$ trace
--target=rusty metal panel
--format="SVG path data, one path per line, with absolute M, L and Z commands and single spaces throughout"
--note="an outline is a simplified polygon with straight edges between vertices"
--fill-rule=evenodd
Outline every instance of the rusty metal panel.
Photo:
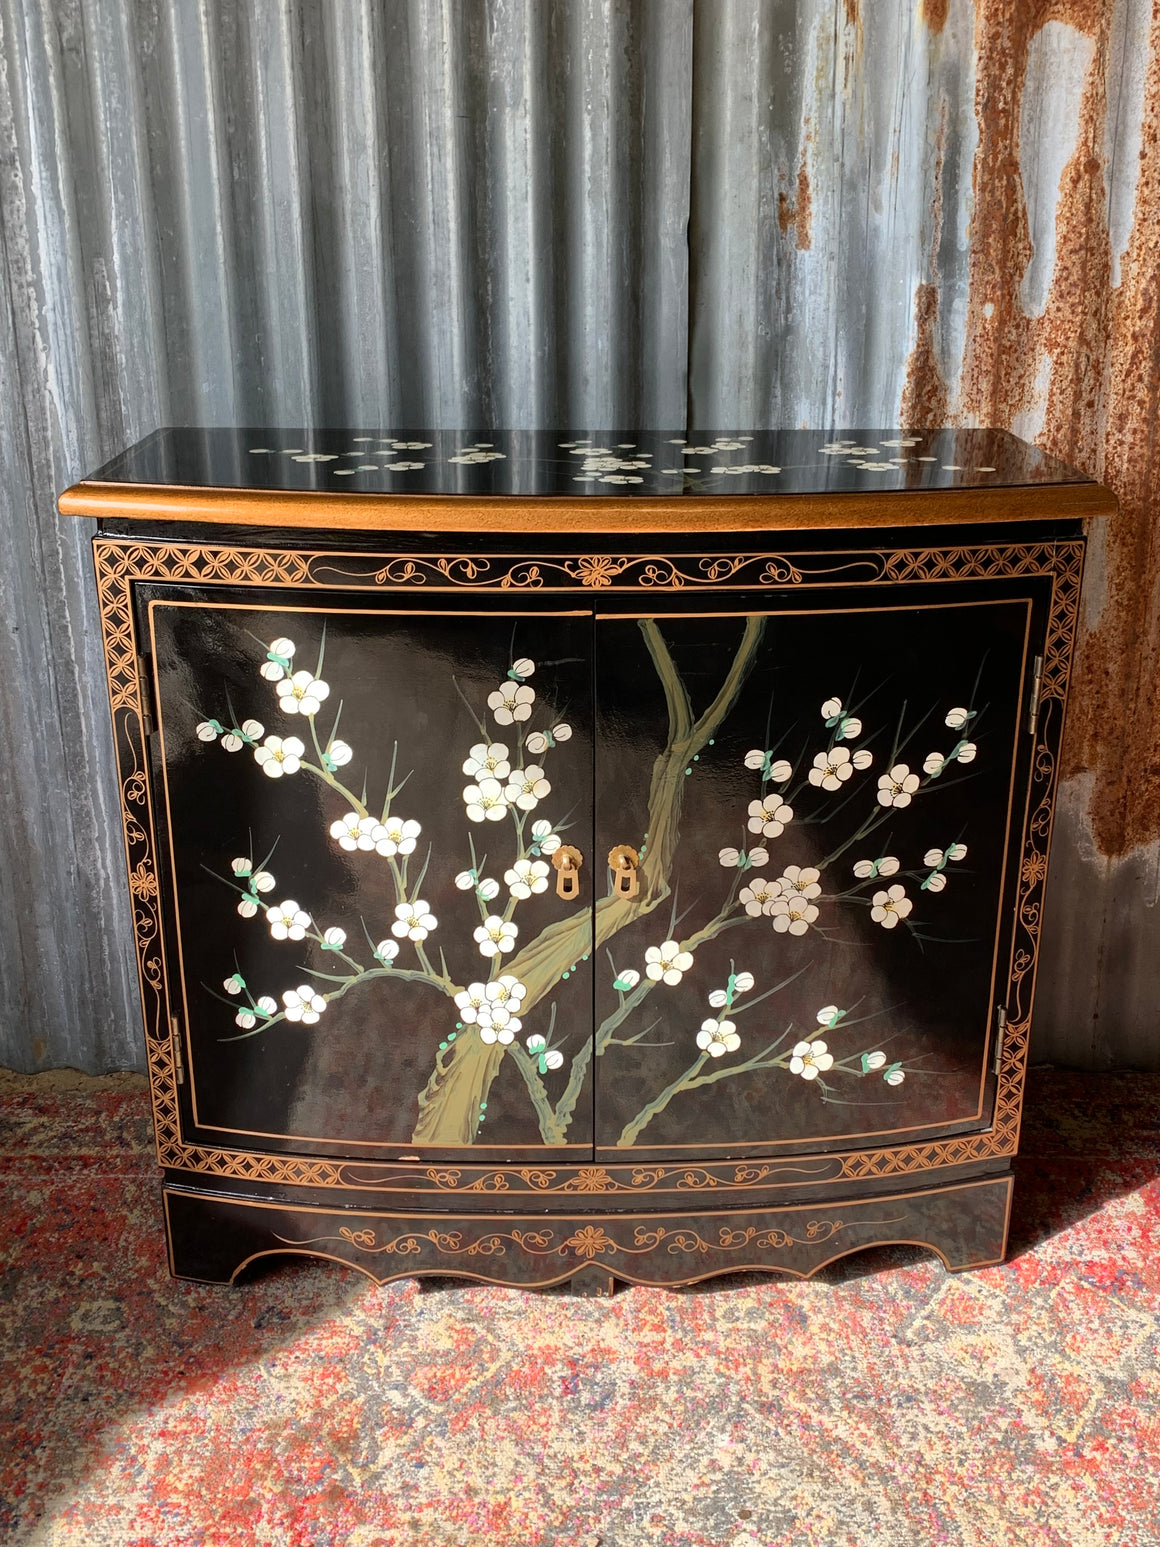
M 477 429 L 542 423 L 771 425 L 953 422 L 1010 426 L 1112 485 L 1122 515 L 1093 538 L 1052 882 L 1035 1052 L 1064 1063 L 1160 1065 L 1153 1028 L 1160 850 L 1160 601 L 1154 443 L 1160 385 L 1160 10 L 1150 0 L 523 0 L 0 0 L 0 230 L 8 281 L 0 324 L 0 606 L 0 733 L 10 750 L 0 831 L 0 1061 L 18 1066 L 124 1067 L 139 1058 L 102 675 L 84 527 L 55 517 L 55 491 L 160 422 L 423 423 Z
M 161 423 L 424 424 L 482 429 L 570 419 L 590 427 L 682 424 L 685 415 L 688 175 L 692 0 L 584 0 L 550 7 L 537 0 L 252 0 L 0 0 L 0 210 L 8 282 L 0 324 L 0 608 L 0 737 L 8 749 L 0 841 L 0 1062 L 25 1070 L 68 1064 L 94 1072 L 139 1064 L 140 1047 L 122 854 L 86 524 L 57 518 L 55 493 Z

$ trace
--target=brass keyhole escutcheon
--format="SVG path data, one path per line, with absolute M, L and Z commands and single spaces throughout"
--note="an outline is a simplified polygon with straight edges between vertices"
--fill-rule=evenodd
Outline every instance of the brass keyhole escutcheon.
M 583 863 L 583 856 L 574 846 L 563 845 L 551 855 L 551 861 L 557 872 L 556 890 L 559 897 L 565 900 L 575 900 L 579 895 L 579 868 Z
M 639 888 L 637 870 L 640 860 L 639 852 L 627 845 L 618 845 L 609 852 L 608 863 L 612 871 L 614 896 L 629 899 L 637 895 Z

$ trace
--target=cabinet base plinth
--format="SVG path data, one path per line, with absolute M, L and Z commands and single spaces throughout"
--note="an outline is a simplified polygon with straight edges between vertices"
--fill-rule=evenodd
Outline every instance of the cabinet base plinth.
M 1008 1174 L 884 1196 L 793 1206 L 606 1215 L 483 1214 L 457 1215 L 326 1209 L 164 1188 L 171 1271 L 178 1277 L 227 1285 L 252 1263 L 292 1255 L 334 1260 L 362 1271 L 377 1282 L 419 1275 L 451 1276 L 520 1288 L 541 1288 L 566 1282 L 577 1295 L 611 1295 L 616 1280 L 631 1284 L 676 1287 L 737 1270 L 778 1271 L 807 1278 L 834 1260 L 871 1247 L 893 1244 L 917 1245 L 933 1251 L 951 1271 L 1001 1262 L 1005 1251 L 1012 1181 Z

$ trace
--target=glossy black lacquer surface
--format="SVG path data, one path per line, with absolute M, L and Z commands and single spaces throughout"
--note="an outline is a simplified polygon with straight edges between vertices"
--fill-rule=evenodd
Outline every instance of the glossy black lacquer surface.
M 1087 482 L 1076 470 L 1004 431 L 987 429 L 908 431 L 894 429 L 658 432 L 359 430 L 173 428 L 160 430 L 92 474 L 92 481 L 162 486 L 415 495 L 696 496 L 824 493 L 1002 487 Z
M 144 599 L 160 700 L 163 847 L 176 887 L 173 964 L 189 1038 L 189 1133 L 248 1147 L 374 1155 L 408 1152 L 428 1083 L 460 1036 L 479 1036 L 479 1022 L 452 994 L 503 975 L 524 946 L 553 925 L 573 928 L 553 991 L 529 1011 L 507 1000 L 514 1021 L 493 1041 L 499 1070 L 481 1111 L 470 1090 L 452 1084 L 438 1098 L 459 1111 L 460 1140 L 444 1137 L 441 1149 L 472 1140 L 496 1154 L 526 1159 L 545 1142 L 522 1074 L 537 1068 L 526 1038 L 541 1033 L 548 1051 L 570 1060 L 591 1035 L 591 995 L 583 958 L 590 952 L 591 864 L 575 901 L 560 900 L 531 828 L 547 812 L 556 833 L 591 858 L 591 623 L 588 615 L 396 612 L 314 604 L 263 606 L 241 594 L 205 596 L 188 588 L 149 588 Z M 501 820 L 470 820 L 464 790 L 483 781 L 462 766 L 477 744 L 508 748 L 510 770 L 543 770 L 533 806 L 508 805 Z M 329 689 L 314 718 L 282 709 L 274 680 L 281 638 L 295 645 L 289 671 L 306 670 Z M 516 689 L 509 667 L 533 659 L 534 717 L 501 725 L 487 701 L 499 688 Z M 496 973 L 474 936 L 488 917 L 501 917 L 518 930 Z M 422 940 L 393 934 L 400 897 L 423 903 L 434 922 Z M 583 1081 L 562 1144 L 591 1145 L 591 1086 Z M 284 994 L 306 988 L 328 1000 L 312 1022 L 288 1015 Z M 567 722 L 573 735 L 545 751 L 516 755 L 528 734 Z M 518 899 L 505 879 L 521 850 L 536 867 L 533 894 Z M 267 907 L 299 914 L 299 938 L 276 938 Z M 390 821 L 406 821 L 397 854 L 380 818 L 391 788 Z M 281 738 L 282 775 L 267 776 L 271 737 Z M 480 897 L 466 872 L 474 869 L 494 894 Z M 299 740 L 298 767 L 285 757 L 292 736 Z M 355 809 L 353 831 L 331 830 Z M 247 871 L 273 877 L 251 889 Z
M 162 848 L 174 885 L 171 952 L 189 1042 L 188 1136 L 249 1147 L 384 1157 L 474 1145 L 494 1158 L 534 1159 L 539 1150 L 615 1159 L 752 1154 L 970 1130 L 989 1122 L 989 1057 L 1022 810 L 1015 805 L 1020 721 L 1037 623 L 1034 585 L 986 582 L 886 599 L 846 590 L 774 599 L 745 593 L 694 609 L 680 597 L 601 602 L 596 614 L 521 597 L 520 611 L 469 612 L 432 596 L 423 612 L 368 606 L 355 597 L 292 600 L 150 585 L 139 594 L 157 680 Z M 479 1105 L 481 1015 L 454 996 L 514 974 L 529 998 L 488 1043 L 496 1064 Z M 479 817 L 487 771 L 463 766 L 481 743 L 500 761 L 501 818 Z M 561 839 L 583 855 L 578 897 L 560 899 L 550 854 Z M 638 897 L 619 900 L 606 859 L 617 844 L 639 854 Z M 475 936 L 489 918 L 517 928 L 495 966 Z M 402 898 L 435 917 L 422 939 L 392 932 Z M 303 711 L 289 713 L 291 674 L 305 672 Z M 499 689 L 526 702 L 505 724 Z M 513 792 L 519 767 L 529 782 L 523 807 Z
M 604 1043 L 595 1095 L 598 1158 L 749 1152 L 975 1128 L 988 1121 L 988 1057 L 996 982 L 1005 980 L 1001 924 L 1011 906 L 1003 891 L 1022 820 L 1012 787 L 1033 609 L 1029 598 L 986 599 L 924 598 L 924 607 L 873 606 L 869 599 L 794 605 L 763 619 L 748 651 L 744 616 L 599 617 L 597 624 L 597 847 L 665 845 L 669 899 L 612 937 L 596 965 L 596 1038 Z M 668 798 L 650 797 L 648 771 L 672 754 L 674 709 L 693 723 L 725 695 L 738 668 L 745 674 L 713 736 L 687 757 Z M 659 982 L 647 977 L 649 954 L 675 955 L 669 941 L 687 948 Z

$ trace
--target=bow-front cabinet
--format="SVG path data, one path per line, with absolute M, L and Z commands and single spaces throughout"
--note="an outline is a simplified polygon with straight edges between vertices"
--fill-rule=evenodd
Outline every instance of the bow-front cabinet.
M 1110 496 L 1069 469 L 999 432 L 767 436 L 444 436 L 438 434 L 163 431 L 61 497 L 66 514 L 92 515 L 133 919 L 172 1270 L 182 1277 L 226 1283 L 256 1259 L 292 1253 L 342 1260 L 380 1280 L 420 1272 L 524 1286 L 676 1285 L 747 1267 L 806 1275 L 839 1256 L 879 1243 L 921 1243 L 954 1269 L 997 1262 L 1005 1252 L 1058 760 L 1083 556 L 1082 518 L 1110 512 Z

